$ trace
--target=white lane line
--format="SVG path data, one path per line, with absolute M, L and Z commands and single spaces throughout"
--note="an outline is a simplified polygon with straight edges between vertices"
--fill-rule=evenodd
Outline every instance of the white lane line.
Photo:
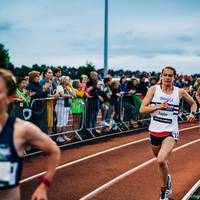
M 92 154 L 88 156 L 86 156 L 77 160 L 75 160 L 71 162 L 61 165 L 56 168 L 57 170 L 60 169 L 73 165 L 86 160 L 93 158 L 106 153 L 122 148 L 135 144 L 148 140 L 150 138 L 146 137 L 148 138 L 144 138 L 136 141 L 131 142 L 115 147 L 102 151 L 98 152 L 99 153 Z M 34 179 L 45 174 L 47 172 L 45 171 L 40 173 L 39 173 L 35 175 L 28 177 L 20 181 L 20 183 L 24 183 Z M 180 132 L 193 129 L 198 128 L 200 127 L 200 126 L 192 126 L 194 127 L 185 128 L 181 129 Z
M 98 156 L 115 150 L 122 148 L 138 143 L 148 140 L 148 138 L 143 138 L 145 139 L 141 139 L 133 142 L 128 143 L 115 147 L 109 149 L 93 154 L 92 154 L 88 156 L 86 156 L 77 160 L 75 160 L 71 162 L 61 165 L 56 168 L 56 170 L 64 168 L 78 163 Z M 45 174 L 47 172 L 45 171 L 27 178 L 24 179 L 19 182 L 22 183 L 23 183 L 31 180 Z
M 82 200 L 87 200 L 95 196 L 101 192 L 112 186 L 114 184 L 120 181 L 131 174 L 146 166 L 150 164 L 156 160 L 156 158 L 153 158 L 137 166 L 115 178 L 103 185 L 99 187 L 93 191 L 81 198 L 79 199 Z M 200 139 L 198 139 L 193 141 L 192 141 L 174 149 L 173 152 L 174 152 L 181 149 L 198 142 L 200 142 Z
M 200 187 L 200 180 L 198 181 L 197 182 L 189 191 L 182 199 L 183 200 L 188 200 L 198 187 Z

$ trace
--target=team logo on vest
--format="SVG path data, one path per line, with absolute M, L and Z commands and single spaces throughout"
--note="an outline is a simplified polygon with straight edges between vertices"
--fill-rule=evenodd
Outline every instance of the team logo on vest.
M 3 144 L 0 144 L 0 161 L 4 161 L 8 160 L 11 154 L 10 149 L 7 145 Z
M 171 97 L 165 97 L 161 96 L 160 99 L 160 100 L 164 101 L 173 102 L 173 98 Z
M 167 117 L 169 115 L 165 112 L 163 112 L 159 111 L 158 114 L 163 117 Z

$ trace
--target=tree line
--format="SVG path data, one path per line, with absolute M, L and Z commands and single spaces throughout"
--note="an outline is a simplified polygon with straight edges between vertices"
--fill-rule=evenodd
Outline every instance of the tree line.
M 14 66 L 10 61 L 9 50 L 5 48 L 4 44 L 0 44 L 0 68 L 8 69 L 9 70 L 17 77 L 25 77 L 30 71 L 35 70 L 41 72 L 43 72 L 45 68 L 50 67 L 53 69 L 59 66 L 50 66 L 43 64 L 42 65 L 34 64 L 31 66 L 22 65 L 21 67 L 17 66 Z M 103 68 L 97 69 L 97 67 L 91 62 L 89 62 L 84 65 L 78 67 L 64 66 L 60 66 L 62 71 L 62 74 L 65 75 L 69 76 L 73 79 L 75 79 L 80 78 L 81 74 L 85 74 L 89 76 L 90 72 L 96 70 L 102 79 L 103 77 Z M 139 70 L 134 71 L 128 70 L 124 71 L 123 69 L 115 70 L 109 69 L 108 72 L 112 77 L 120 77 L 121 75 L 125 75 L 128 77 L 137 76 L 135 77 L 140 77 L 141 74 L 148 73 L 146 72 L 142 72 Z M 159 73 L 154 72 L 150 72 L 152 76 L 159 76 Z M 196 74 L 194 74 L 194 77 L 199 76 Z

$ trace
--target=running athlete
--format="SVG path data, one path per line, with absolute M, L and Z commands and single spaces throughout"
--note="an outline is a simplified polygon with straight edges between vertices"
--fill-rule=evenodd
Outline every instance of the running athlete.
M 47 192 L 53 177 L 60 158 L 60 151 L 56 144 L 45 134 L 37 127 L 31 123 L 22 120 L 17 118 L 16 119 L 11 117 L 7 114 L 6 110 L 8 106 L 11 102 L 16 90 L 16 85 L 15 80 L 11 72 L 7 71 L 3 69 L 0 69 L 0 199 L 5 200 L 20 200 L 20 192 L 19 183 L 21 175 L 22 169 L 22 159 L 26 144 L 30 144 L 43 151 L 47 153 L 48 157 L 47 170 L 46 174 L 42 177 L 39 178 L 39 185 L 36 189 L 31 198 L 31 200 L 47 200 Z
M 180 89 L 172 85 L 174 81 L 176 74 L 176 70 L 172 67 L 168 66 L 163 68 L 161 75 L 161 85 L 156 85 L 151 87 L 148 92 L 142 103 L 140 110 L 143 113 L 151 113 L 151 120 L 149 128 L 150 141 L 154 155 L 157 157 L 157 162 L 159 167 L 162 183 L 160 194 L 160 200 L 168 200 L 168 195 L 172 193 L 171 181 L 171 177 L 169 173 L 168 165 L 167 161 L 179 137 L 178 122 L 178 116 L 180 101 L 182 99 L 189 103 L 191 107 L 191 111 L 188 117 L 188 121 L 191 122 L 195 120 L 194 116 L 197 109 L 197 105 L 193 99 L 184 89 Z

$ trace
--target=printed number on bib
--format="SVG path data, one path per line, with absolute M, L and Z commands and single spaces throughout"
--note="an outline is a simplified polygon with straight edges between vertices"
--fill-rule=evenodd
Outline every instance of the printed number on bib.
M 179 132 L 172 132 L 173 137 L 174 139 L 178 139 L 179 137 Z
M 156 121 L 163 123 L 172 124 L 173 118 L 173 112 L 167 111 L 157 110 L 153 115 L 153 120 Z
M 5 182 L 10 182 L 11 176 L 11 163 L 9 162 L 0 162 L 0 181 Z

